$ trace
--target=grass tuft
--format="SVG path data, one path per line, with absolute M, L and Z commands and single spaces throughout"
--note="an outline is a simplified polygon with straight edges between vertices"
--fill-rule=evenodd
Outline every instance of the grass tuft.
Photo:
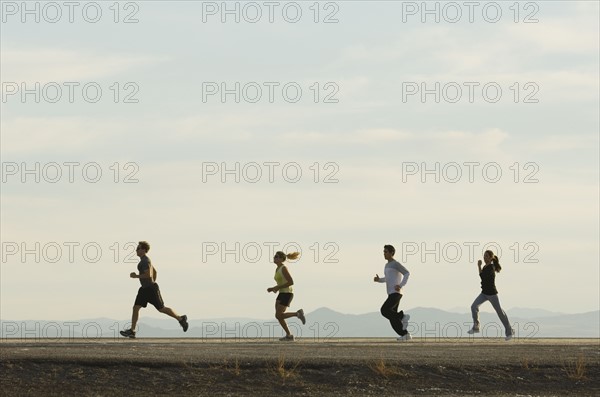
M 389 366 L 383 358 L 380 359 L 368 364 L 369 368 L 375 373 L 387 379 L 392 376 L 401 376 L 405 377 L 407 376 L 406 372 L 400 370 L 400 369 Z
M 294 378 L 298 375 L 298 366 L 300 361 L 296 362 L 293 366 L 287 365 L 286 367 L 285 355 L 279 355 L 274 371 L 283 381 Z
M 566 373 L 568 378 L 574 380 L 578 381 L 587 379 L 586 376 L 586 363 L 583 354 L 580 354 L 576 360 L 564 361 L 563 368 Z

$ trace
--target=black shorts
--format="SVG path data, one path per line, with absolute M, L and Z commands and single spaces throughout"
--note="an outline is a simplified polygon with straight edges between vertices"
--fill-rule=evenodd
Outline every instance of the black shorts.
M 279 293 L 276 299 L 277 302 L 286 307 L 289 307 L 293 298 L 294 293 Z
M 151 304 L 158 310 L 159 310 L 165 307 L 159 288 L 158 284 L 156 283 L 149 287 L 140 287 L 137 294 L 134 305 L 141 306 L 145 308 L 149 302 Z

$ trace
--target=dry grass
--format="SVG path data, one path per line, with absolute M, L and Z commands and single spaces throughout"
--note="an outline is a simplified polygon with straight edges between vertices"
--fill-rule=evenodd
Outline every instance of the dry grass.
M 536 368 L 537 366 L 535 362 L 529 358 L 525 357 L 524 356 L 521 360 L 521 367 L 526 370 L 532 370 Z
M 574 380 L 578 381 L 587 379 L 586 376 L 586 363 L 583 354 L 580 354 L 576 360 L 569 360 L 564 362 L 563 368 L 566 373 L 568 378 Z
M 387 379 L 392 376 L 403 376 L 403 377 L 407 376 L 406 372 L 400 369 L 395 367 L 389 366 L 383 358 L 380 359 L 368 364 L 369 368 L 374 372 L 379 375 Z
M 274 371 L 284 382 L 288 379 L 295 378 L 298 374 L 298 366 L 301 361 L 297 361 L 294 365 L 288 365 L 286 368 L 285 355 L 279 355 Z
M 239 360 L 240 359 L 236 357 L 232 365 L 227 359 L 223 359 L 223 364 L 209 366 L 212 370 L 225 371 L 232 374 L 236 376 L 240 376 L 241 372 Z
M 235 360 L 234 365 L 231 369 L 231 371 L 234 375 L 239 376 L 241 372 L 240 369 L 239 360 L 236 356 Z

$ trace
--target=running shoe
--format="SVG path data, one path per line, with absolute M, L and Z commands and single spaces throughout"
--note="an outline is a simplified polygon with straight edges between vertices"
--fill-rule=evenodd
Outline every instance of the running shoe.
M 136 337 L 136 332 L 131 329 L 127 329 L 129 330 L 120 331 L 120 334 L 125 337 L 134 338 Z
M 401 321 L 402 321 L 403 329 L 407 330 L 409 319 L 410 319 L 410 315 L 408 314 L 404 314 Z
M 301 309 L 296 312 L 298 318 L 299 318 L 303 325 L 306 323 L 306 320 L 303 309 Z
M 514 335 L 514 329 L 511 329 L 511 334 L 506 336 L 505 339 L 505 341 L 509 341 L 513 339 Z
M 181 320 L 179 320 L 179 323 L 182 327 L 184 332 L 186 332 L 188 329 L 189 325 L 187 321 L 187 315 L 182 315 L 181 318 Z

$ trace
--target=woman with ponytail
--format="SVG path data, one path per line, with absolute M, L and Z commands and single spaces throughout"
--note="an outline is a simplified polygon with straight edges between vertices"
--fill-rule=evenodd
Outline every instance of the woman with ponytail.
M 497 256 L 490 250 L 486 250 L 484 256 L 485 265 L 482 269 L 482 262 L 480 259 L 477 264 L 481 281 L 482 292 L 471 305 L 471 310 L 474 323 L 473 328 L 467 332 L 471 334 L 480 332 L 479 313 L 479 306 L 489 300 L 505 328 L 505 340 L 509 341 L 512 339 L 514 332 L 510 325 L 507 315 L 501 308 L 498 296 L 498 292 L 495 285 L 495 273 L 501 272 L 501 267 Z
M 285 320 L 291 317 L 298 317 L 303 324 L 307 323 L 302 308 L 296 312 L 285 312 L 290 305 L 293 298 L 293 280 L 286 266 L 283 264 L 286 259 L 296 260 L 300 254 L 296 252 L 290 254 L 286 254 L 281 251 L 275 252 L 274 261 L 277 267 L 274 278 L 277 284 L 276 286 L 267 289 L 267 292 L 271 292 L 278 293 L 275 305 L 276 312 L 275 316 L 279 322 L 286 334 L 280 341 L 294 341 L 294 335 L 291 334 Z

